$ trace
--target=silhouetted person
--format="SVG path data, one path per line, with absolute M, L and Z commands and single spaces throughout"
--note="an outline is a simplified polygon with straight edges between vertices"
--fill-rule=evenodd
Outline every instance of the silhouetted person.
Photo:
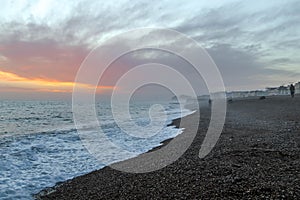
M 291 97 L 294 98 L 295 90 L 295 88 L 293 84 L 291 84 L 290 89 Z

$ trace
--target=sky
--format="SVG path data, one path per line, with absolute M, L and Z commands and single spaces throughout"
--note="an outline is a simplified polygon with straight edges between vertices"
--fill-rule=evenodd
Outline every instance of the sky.
M 1 1 L 0 24 L 0 99 L 21 98 L 67 98 L 71 95 L 77 70 L 90 51 L 110 38 L 129 30 L 146 27 L 155 27 L 172 29 L 187 35 L 198 42 L 210 55 L 218 67 L 224 80 L 225 86 L 227 91 L 262 89 L 271 86 L 278 86 L 300 81 L 300 22 L 300 0 L 269 0 L 263 1 L 253 0 L 175 1 L 160 0 L 144 1 L 137 0 L 107 1 L 90 1 L 20 0 L 10 1 Z M 125 68 L 138 63 L 143 63 L 150 61 L 148 57 L 140 61 L 135 54 L 124 58 L 114 64 L 111 71 L 97 89 L 99 94 L 105 94 L 111 92 L 114 88 L 114 81 Z M 178 61 L 169 62 L 168 56 L 160 56 L 151 59 L 168 65 L 181 64 L 183 71 L 189 67 Z M 82 83 L 82 87 L 91 88 L 88 84 Z M 201 89 L 197 92 L 201 94 Z

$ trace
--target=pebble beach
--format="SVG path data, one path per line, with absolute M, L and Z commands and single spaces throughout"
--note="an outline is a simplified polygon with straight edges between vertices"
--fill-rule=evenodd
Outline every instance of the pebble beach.
M 249 98 L 230 101 L 228 104 L 226 122 L 218 142 L 209 155 L 202 159 L 197 157 L 209 123 L 210 115 L 210 109 L 206 107 L 200 109 L 201 116 L 197 135 L 189 149 L 178 160 L 162 169 L 148 173 L 138 174 L 121 172 L 108 167 L 86 174 L 56 185 L 52 188 L 47 188 L 35 196 L 35 198 L 48 200 L 55 199 L 84 199 L 207 199 L 300 199 L 300 95 L 293 98 L 286 96 L 272 96 L 265 99 Z M 192 114 L 181 119 L 173 120 L 172 125 L 185 127 L 183 134 L 188 132 L 190 127 L 194 125 L 196 115 Z M 165 141 L 164 146 L 170 141 Z

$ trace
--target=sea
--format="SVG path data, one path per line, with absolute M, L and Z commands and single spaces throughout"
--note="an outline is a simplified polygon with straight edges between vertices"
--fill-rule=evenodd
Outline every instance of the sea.
M 168 101 L 158 102 L 163 107 L 162 112 L 166 113 L 167 119 L 158 133 L 153 136 L 145 138 L 140 138 L 128 136 L 116 123 L 111 112 L 111 107 L 109 103 L 105 102 L 97 102 L 95 106 L 99 120 L 105 121 L 105 125 L 100 127 L 107 135 L 119 144 L 124 146 L 132 154 L 117 154 L 108 150 L 104 152 L 103 157 L 97 159 L 93 157 L 85 147 L 75 127 L 73 118 L 72 105 L 72 101 L 32 101 L 10 100 L 0 100 L 0 107 L 0 200 L 17 199 L 33 199 L 33 195 L 45 188 L 54 186 L 57 183 L 65 181 L 101 168 L 114 162 L 127 159 L 148 151 L 153 148 L 161 145 L 161 142 L 182 133 L 183 129 L 177 129 L 173 126 L 168 126 L 172 120 L 181 117 L 191 114 L 193 112 L 187 109 L 181 110 L 178 102 Z M 150 102 L 143 101 L 130 105 L 130 112 L 132 119 L 140 126 L 146 126 L 150 123 L 149 110 L 152 105 L 157 102 Z

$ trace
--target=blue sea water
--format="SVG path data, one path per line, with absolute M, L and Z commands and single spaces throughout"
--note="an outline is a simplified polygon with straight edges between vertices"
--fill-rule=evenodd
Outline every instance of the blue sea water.
M 130 151 L 131 155 L 121 154 L 117 154 L 107 149 L 103 155 L 103 159 L 98 160 L 93 157 L 83 145 L 78 134 L 73 121 L 72 107 L 72 103 L 67 101 L 0 101 L 0 200 L 9 199 L 33 199 L 32 195 L 47 187 L 53 186 L 58 182 L 64 181 L 72 178 L 101 168 L 108 164 L 140 154 L 149 150 L 154 147 L 159 146 L 161 141 L 174 137 L 183 131 L 167 125 L 173 119 L 187 115 L 192 112 L 188 110 L 181 111 L 177 103 L 160 102 L 167 116 L 167 120 L 164 126 L 159 133 L 152 137 L 146 138 L 140 138 L 132 137 L 122 132 L 113 119 L 109 104 L 102 102 L 96 103 L 96 109 L 98 113 L 98 118 L 104 122 L 101 128 L 115 142 Z M 141 126 L 149 124 L 150 120 L 148 115 L 149 107 L 154 104 L 150 102 L 131 104 L 130 111 L 133 120 Z

